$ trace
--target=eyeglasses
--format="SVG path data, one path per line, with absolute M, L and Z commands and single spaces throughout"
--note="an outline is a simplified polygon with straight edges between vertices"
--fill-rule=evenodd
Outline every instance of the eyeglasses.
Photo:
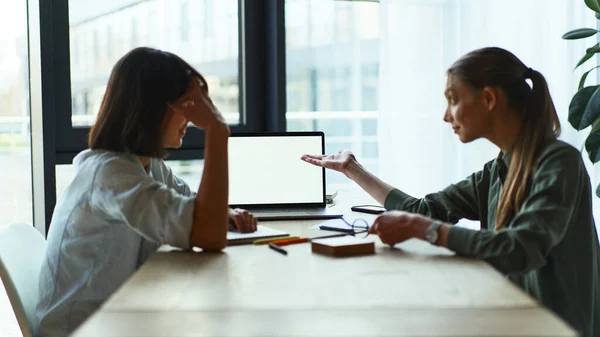
M 340 219 L 350 228 L 344 228 L 325 226 L 320 226 L 320 229 L 341 232 L 350 235 L 356 236 L 361 233 L 360 237 L 367 237 L 369 230 L 370 226 L 366 220 L 360 218 L 356 219 L 351 222 L 343 218 Z
M 342 222 L 343 221 L 354 231 L 354 235 L 357 236 L 357 234 L 362 234 L 359 236 L 364 238 L 368 236 L 369 232 L 370 226 L 366 220 L 361 218 L 354 219 L 351 223 L 346 220 L 347 219 L 342 218 Z

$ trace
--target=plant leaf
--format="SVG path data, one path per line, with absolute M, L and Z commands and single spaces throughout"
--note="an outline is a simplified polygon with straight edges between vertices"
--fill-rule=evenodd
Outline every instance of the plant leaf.
M 599 21 L 600 19 L 600 13 L 596 12 L 595 15 L 595 16 Z
M 575 68 L 574 69 L 578 68 L 580 66 L 591 58 L 594 54 L 590 53 L 586 53 L 582 58 L 577 64 Z
M 589 157 L 592 163 L 597 163 L 600 159 L 600 120 L 595 121 L 591 131 L 587 138 L 585 142 L 585 147 Z
M 600 5 L 598 1 L 599 0 L 585 0 L 585 3 L 588 7 L 589 8 L 598 13 L 600 13 Z
M 562 39 L 568 40 L 572 40 L 590 37 L 598 33 L 598 30 L 589 28 L 580 28 L 568 32 L 563 35 Z
M 575 69 L 577 68 L 587 61 L 599 51 L 600 51 L 598 48 L 600 45 L 600 43 L 598 43 L 593 46 L 587 49 L 585 54 L 575 67 Z
M 594 67 L 583 74 L 580 80 L 578 90 L 580 90 L 584 87 L 586 79 L 590 72 L 598 68 L 600 68 L 600 66 L 595 66 L 597 67 Z
M 600 89 L 596 89 L 587 103 L 585 108 L 584 113 L 580 122 L 580 128 L 582 129 L 587 127 L 597 122 L 600 115 Z
M 592 47 L 586 49 L 586 53 L 598 53 L 600 50 L 600 45 L 598 44 L 597 44 Z
M 581 130 L 586 127 L 581 127 L 584 114 L 586 110 L 587 105 L 590 100 L 592 96 L 600 86 L 599 84 L 595 86 L 585 87 L 577 92 L 573 97 L 570 103 L 569 108 L 569 115 L 568 120 L 571 125 L 577 130 Z

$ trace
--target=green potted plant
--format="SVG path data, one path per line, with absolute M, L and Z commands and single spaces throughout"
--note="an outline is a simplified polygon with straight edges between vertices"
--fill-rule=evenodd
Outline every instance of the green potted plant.
M 580 131 L 592 125 L 592 128 L 585 142 L 585 148 L 592 163 L 597 163 L 600 159 L 600 85 L 589 86 L 585 86 L 586 80 L 590 72 L 600 67 L 596 65 L 584 73 L 580 79 L 577 93 L 574 95 L 569 106 L 569 112 L 568 121 L 576 130 Z M 592 28 L 580 28 L 565 33 L 562 38 L 568 40 L 573 40 L 586 38 L 594 36 L 600 31 Z M 581 66 L 597 54 L 600 53 L 600 42 L 586 49 L 586 53 L 579 61 L 574 68 L 576 69 Z M 600 0 L 584 0 L 587 7 L 594 11 L 597 19 L 600 19 Z M 596 195 L 600 198 L 600 184 L 596 189 Z

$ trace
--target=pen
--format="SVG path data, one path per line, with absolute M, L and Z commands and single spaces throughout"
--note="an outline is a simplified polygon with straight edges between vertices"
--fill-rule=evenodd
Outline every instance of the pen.
M 275 245 L 279 246 L 283 246 L 301 243 L 309 242 L 309 239 L 307 238 L 295 238 L 297 239 L 292 239 L 286 240 L 282 242 L 274 242 Z
M 322 225 L 318 227 L 320 228 L 318 229 L 332 231 L 341 232 L 349 234 L 353 234 L 355 233 L 353 229 L 346 229 Z
M 272 243 L 269 243 L 268 245 L 270 249 L 272 249 L 284 255 L 287 255 L 287 251 L 284 249 Z
M 347 234 L 343 233 L 345 234 L 338 234 L 328 235 L 316 237 L 311 238 L 310 241 L 316 240 L 320 239 L 331 238 L 347 236 L 349 235 Z
M 272 238 L 260 239 L 253 241 L 253 244 L 256 245 L 267 244 L 272 242 L 277 241 L 292 239 L 297 239 L 300 237 L 294 236 L 287 236 L 283 237 L 278 237 Z
M 281 246 L 293 243 L 307 242 L 305 241 L 295 242 L 299 240 L 304 240 L 301 238 L 295 237 L 297 238 L 285 238 L 278 240 L 270 242 L 276 245 Z

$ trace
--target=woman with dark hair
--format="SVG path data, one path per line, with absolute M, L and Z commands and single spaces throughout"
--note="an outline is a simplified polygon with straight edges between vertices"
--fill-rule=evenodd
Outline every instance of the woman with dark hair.
M 592 212 L 592 197 L 590 180 L 578 149 L 558 140 L 560 123 L 544 77 L 541 73 L 525 66 L 514 54 L 499 48 L 485 48 L 468 53 L 453 64 L 447 72 L 447 87 L 445 93 L 448 105 L 443 117 L 464 144 L 480 138 L 486 138 L 501 150 L 499 156 L 465 180 L 418 200 L 378 179 L 363 168 L 349 150 L 325 156 L 306 155 L 301 158 L 308 163 L 340 171 L 355 182 L 389 210 L 378 217 L 370 228 L 370 233 L 378 235 L 383 243 L 393 245 L 411 238 L 418 238 L 450 249 L 461 255 L 485 260 L 523 289 L 578 330 L 583 337 L 600 336 L 600 260 L 598 238 Z M 462 218 L 481 221 L 480 231 L 452 226 Z
M 256 219 L 246 211 L 228 209 L 228 160 L 227 143 L 230 131 L 223 118 L 210 99 L 208 85 L 199 73 L 179 57 L 170 53 L 148 48 L 138 48 L 129 52 L 117 62 L 112 71 L 96 122 L 89 134 L 89 149 L 77 155 L 74 161 L 74 177 L 57 202 L 48 235 L 47 252 L 41 269 L 37 310 L 40 336 L 66 336 L 90 315 L 163 244 L 187 249 L 198 247 L 206 251 L 220 251 L 227 245 L 226 234 L 230 222 L 244 233 L 256 230 Z M 195 193 L 166 166 L 163 160 L 166 148 L 179 148 L 189 121 L 205 131 L 204 167 L 200 185 Z

